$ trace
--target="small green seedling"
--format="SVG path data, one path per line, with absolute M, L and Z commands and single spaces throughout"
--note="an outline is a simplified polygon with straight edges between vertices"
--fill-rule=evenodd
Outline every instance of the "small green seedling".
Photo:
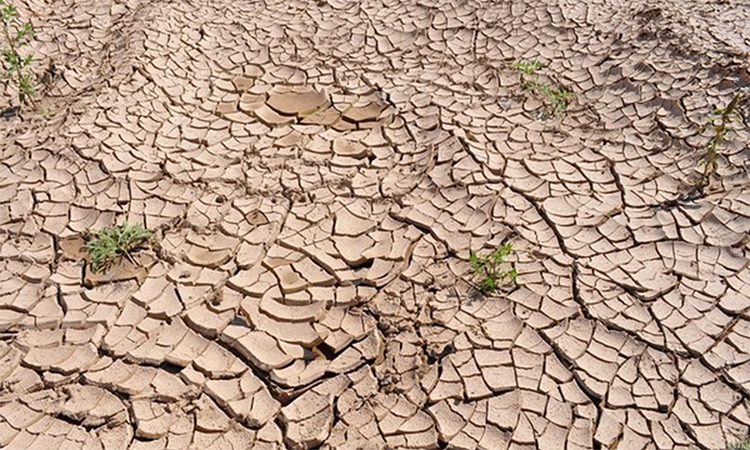
M 750 438 L 748 438 L 744 440 L 739 442 L 733 443 L 728 445 L 727 449 L 730 450 L 750 450 Z
M 152 233 L 140 225 L 131 225 L 126 222 L 122 224 L 112 227 L 108 227 L 97 231 L 91 232 L 91 236 L 86 245 L 89 256 L 90 267 L 93 272 L 98 272 L 110 266 L 122 256 L 126 257 L 135 264 L 131 252 L 135 250 L 150 239 Z
M 27 100 L 31 100 L 34 93 L 32 74 L 28 69 L 33 57 L 31 54 L 23 55 L 19 52 L 20 47 L 28 43 L 34 34 L 30 22 L 24 22 L 20 21 L 16 7 L 5 2 L 5 0 L 0 0 L 0 19 L 4 41 L 3 45 L 0 49 L 0 54 L 2 58 L 2 71 L 0 79 L 4 82 L 6 89 L 10 83 L 14 83 L 18 91 L 19 104 L 24 104 Z
M 512 243 L 504 243 L 492 253 L 486 256 L 478 256 L 474 251 L 470 252 L 470 264 L 474 277 L 478 282 L 478 287 L 484 294 L 491 295 L 495 293 L 498 289 L 509 281 L 515 281 L 517 277 L 517 273 L 515 267 L 511 264 L 509 269 L 504 259 L 512 252 Z
M 557 89 L 553 88 L 549 85 L 535 80 L 524 80 L 524 88 L 533 93 L 541 97 L 543 101 L 552 114 L 561 114 L 565 112 L 570 102 L 574 95 L 572 91 L 563 88 Z
M 546 83 L 541 81 L 535 76 L 537 71 L 545 66 L 537 60 L 521 60 L 513 63 L 510 68 L 521 72 L 521 81 L 524 89 L 541 98 L 549 114 L 561 114 L 565 112 L 570 102 L 574 95 L 572 91 L 563 88 L 557 89 Z M 530 75 L 532 78 L 525 77 Z
M 719 168 L 718 159 L 718 149 L 726 140 L 730 132 L 734 131 L 730 127 L 731 122 L 737 122 L 741 121 L 741 116 L 738 111 L 741 96 L 738 92 L 733 98 L 726 108 L 716 108 L 710 116 L 709 126 L 713 127 L 713 135 L 706 147 L 706 154 L 701 160 L 699 164 L 703 166 L 703 170 L 698 181 L 697 186 L 698 191 L 701 192 L 710 184 L 711 180 L 716 174 Z
M 533 75 L 544 66 L 540 61 L 536 60 L 520 60 L 511 64 L 511 68 L 519 71 L 527 75 Z

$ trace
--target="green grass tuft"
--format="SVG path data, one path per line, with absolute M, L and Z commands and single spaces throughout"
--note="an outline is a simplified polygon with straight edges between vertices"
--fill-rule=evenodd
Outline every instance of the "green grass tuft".
M 739 442 L 733 443 L 728 445 L 727 450 L 750 450 L 750 438 L 748 438 L 744 440 Z
M 98 272 L 108 267 L 118 260 L 120 257 L 124 256 L 133 261 L 130 252 L 135 250 L 151 238 L 152 233 L 140 225 L 131 225 L 126 222 L 123 224 L 91 232 L 91 236 L 86 245 L 89 256 L 90 267 L 93 272 Z
M 544 66 L 540 61 L 536 60 L 520 60 L 511 64 L 511 68 L 519 71 L 525 74 L 529 75 L 533 75 Z

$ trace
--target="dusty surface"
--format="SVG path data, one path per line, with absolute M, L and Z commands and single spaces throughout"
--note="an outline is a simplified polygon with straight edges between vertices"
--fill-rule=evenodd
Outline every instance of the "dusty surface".
M 0 448 L 113 450 L 366 449 L 718 449 L 747 436 L 750 423 L 750 314 L 748 131 L 739 132 L 723 150 L 718 179 L 704 197 L 686 195 L 710 131 L 701 129 L 710 110 L 750 84 L 744 61 L 750 48 L 750 12 L 744 2 L 528 0 L 522 1 L 145 1 L 62 1 L 19 5 L 37 29 L 36 66 L 47 86 L 38 103 L 48 117 L 29 111 L 0 125 Z M 77 235 L 127 220 L 157 231 L 153 246 L 105 276 L 84 273 Z M 492 298 L 471 293 L 468 251 L 489 252 L 508 239 L 514 244 L 518 283 Z M 510 63 L 519 58 L 538 58 L 549 65 L 540 75 L 577 93 L 566 114 L 552 118 L 523 88 Z

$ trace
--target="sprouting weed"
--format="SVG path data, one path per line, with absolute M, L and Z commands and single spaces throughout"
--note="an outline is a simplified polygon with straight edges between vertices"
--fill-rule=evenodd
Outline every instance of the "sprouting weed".
M 509 269 L 505 259 L 513 250 L 512 244 L 508 242 L 503 244 L 488 256 L 479 256 L 474 251 L 470 252 L 469 261 L 475 279 L 478 283 L 479 290 L 488 295 L 494 294 L 498 289 L 509 281 L 515 281 L 517 277 L 516 268 L 511 264 Z
M 20 47 L 28 43 L 34 35 L 30 22 L 24 22 L 20 21 L 16 7 L 5 2 L 5 0 L 0 0 L 0 19 L 4 44 L 0 49 L 0 55 L 2 59 L 2 70 L 0 78 L 7 88 L 10 83 L 14 83 L 18 91 L 19 103 L 23 104 L 32 100 L 35 91 L 33 86 L 32 73 L 28 71 L 28 67 L 32 61 L 33 55 L 22 55 L 19 51 Z
M 519 71 L 527 75 L 533 75 L 544 66 L 540 61 L 536 60 L 520 60 L 511 64 L 511 68 Z
M 699 164 L 703 166 L 703 169 L 698 180 L 696 188 L 700 193 L 708 186 L 717 172 L 719 167 L 718 158 L 718 149 L 726 140 L 729 134 L 733 131 L 729 125 L 733 122 L 741 121 L 741 116 L 738 111 L 738 107 L 741 99 L 741 94 L 737 93 L 725 108 L 716 108 L 709 117 L 709 125 L 713 130 L 713 135 L 706 147 L 706 152 Z
M 541 97 L 546 106 L 550 109 L 552 113 L 561 114 L 566 111 L 570 101 L 575 94 L 571 91 L 563 88 L 557 89 L 553 88 L 549 85 L 535 80 L 524 80 L 524 88 Z
M 86 248 L 89 254 L 90 267 L 93 272 L 98 272 L 114 263 L 120 256 L 125 256 L 133 262 L 130 252 L 138 248 L 150 238 L 152 233 L 140 225 L 131 225 L 126 222 L 118 226 L 104 228 L 97 231 L 91 232 L 91 237 L 87 243 Z
M 550 114 L 562 114 L 566 111 L 569 104 L 574 95 L 572 91 L 562 88 L 553 88 L 550 84 L 543 82 L 536 76 L 536 72 L 545 66 L 537 60 L 520 60 L 513 63 L 510 67 L 522 73 L 521 74 L 522 85 L 524 89 L 541 98 L 546 108 Z
M 750 438 L 746 439 L 738 442 L 732 443 L 728 445 L 727 450 L 750 450 Z

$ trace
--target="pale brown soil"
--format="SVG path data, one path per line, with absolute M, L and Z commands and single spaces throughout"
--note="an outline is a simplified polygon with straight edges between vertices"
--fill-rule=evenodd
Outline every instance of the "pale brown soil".
M 750 9 L 746 1 L 538 0 L 195 1 L 25 0 L 17 5 L 38 32 L 32 48 L 40 91 L 35 105 L 0 123 L 0 449 L 162 450 L 321 449 L 722 449 L 747 437 L 750 424 L 750 150 L 750 132 L 740 124 L 720 150 L 718 174 L 702 194 L 693 188 L 711 129 L 704 127 L 711 111 L 749 89 Z M 87 271 L 81 247 L 87 231 L 123 222 L 140 223 L 156 233 L 150 245 L 102 275 Z M 510 240 L 518 279 L 490 297 L 473 290 L 468 253 L 486 254 Z M 556 115 L 526 89 L 511 62 L 535 58 L 546 64 L 538 79 L 576 93 L 566 112 Z M 14 92 L 0 90 L 0 106 L 11 106 Z

